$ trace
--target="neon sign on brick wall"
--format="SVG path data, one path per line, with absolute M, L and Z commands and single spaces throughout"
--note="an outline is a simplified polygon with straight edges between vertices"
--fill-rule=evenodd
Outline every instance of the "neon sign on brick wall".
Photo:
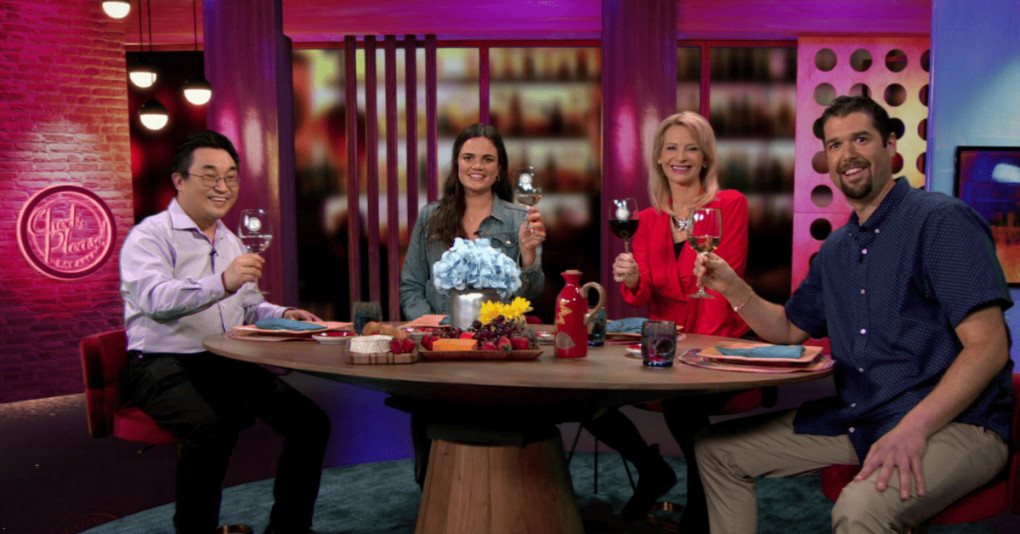
M 85 277 L 99 269 L 111 256 L 116 235 L 116 230 L 112 213 L 107 205 L 93 192 L 75 185 L 56 185 L 42 190 L 31 197 L 22 208 L 17 221 L 17 241 L 22 254 L 31 266 L 44 275 L 59 280 L 70 280 Z

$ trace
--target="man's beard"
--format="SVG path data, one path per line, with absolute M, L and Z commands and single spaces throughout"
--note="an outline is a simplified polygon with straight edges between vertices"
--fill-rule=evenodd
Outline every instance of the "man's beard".
M 865 198 L 872 192 L 873 186 L 873 182 L 872 167 L 869 162 L 863 161 L 855 161 L 841 167 L 839 171 L 841 176 L 840 187 L 845 196 L 849 199 L 855 200 Z M 845 170 L 853 167 L 857 167 L 861 169 L 860 173 L 868 172 L 868 177 L 866 181 L 861 182 L 854 186 L 849 185 L 845 180 L 842 174 Z

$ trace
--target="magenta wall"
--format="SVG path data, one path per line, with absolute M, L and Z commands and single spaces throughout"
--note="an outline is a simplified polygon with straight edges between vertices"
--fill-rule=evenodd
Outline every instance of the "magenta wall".
M 0 24 L 0 90 L 5 104 L 0 109 L 0 251 L 0 340 L 0 402 L 80 392 L 84 389 L 77 346 L 85 334 L 121 327 L 122 304 L 118 292 L 117 250 L 133 221 L 123 25 L 106 17 L 94 2 L 55 0 L 44 3 L 33 0 L 6 0 Z M 55 184 L 75 184 L 97 194 L 114 215 L 116 235 L 112 256 L 94 273 L 74 281 L 61 281 L 42 275 L 23 258 L 15 241 L 16 220 L 23 205 L 38 191 Z

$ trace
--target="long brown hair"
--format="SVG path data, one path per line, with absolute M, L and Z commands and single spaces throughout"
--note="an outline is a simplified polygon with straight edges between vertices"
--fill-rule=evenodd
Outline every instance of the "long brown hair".
M 712 201 L 719 189 L 716 143 L 715 135 L 709 122 L 699 114 L 689 111 L 685 111 L 667 117 L 657 126 L 652 149 L 650 163 L 651 170 L 649 178 L 649 197 L 653 206 L 660 210 L 670 212 L 671 193 L 668 179 L 661 167 L 657 162 L 663 149 L 665 132 L 670 126 L 678 125 L 687 127 L 703 155 L 705 167 L 700 170 L 699 176 L 703 193 L 696 198 L 694 208 L 702 207 Z
M 464 188 L 459 179 L 459 154 L 465 142 L 469 139 L 483 137 L 490 140 L 497 150 L 497 157 L 499 168 L 496 180 L 492 187 L 493 195 L 507 201 L 512 201 L 512 190 L 508 176 L 508 158 L 504 143 L 497 129 L 491 125 L 478 123 L 467 127 L 458 134 L 453 146 L 450 170 L 444 181 L 438 207 L 426 223 L 426 233 L 430 242 L 443 244 L 447 247 L 452 246 L 455 237 L 468 238 L 462 227 L 462 219 L 466 209 Z

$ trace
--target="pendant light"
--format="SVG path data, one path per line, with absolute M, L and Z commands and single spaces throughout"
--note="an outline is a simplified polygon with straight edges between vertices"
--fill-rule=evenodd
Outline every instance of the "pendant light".
M 129 79 L 136 87 L 145 89 L 153 86 L 158 78 L 158 72 L 154 65 L 150 63 L 147 56 L 143 55 L 128 68 Z M 139 12 L 139 39 L 144 54 L 145 43 L 142 32 L 142 10 L 140 3 Z M 149 9 L 149 52 L 151 55 L 152 50 L 151 29 L 151 6 Z
M 142 124 L 148 129 L 154 131 L 160 130 L 168 124 L 169 116 L 166 107 L 154 98 L 150 98 L 139 110 L 139 117 Z
M 191 103 L 197 105 L 204 105 L 211 100 L 212 90 L 211 84 L 203 77 L 201 73 L 197 73 L 183 84 L 183 92 L 186 99 Z M 193 17 L 194 49 L 198 55 L 197 36 L 197 15 L 196 0 L 193 0 Z
M 102 8 L 105 13 L 112 18 L 117 19 L 123 19 L 130 13 L 130 2 L 127 0 L 102 0 L 101 3 Z
M 144 127 L 155 132 L 162 129 L 168 124 L 169 119 L 169 115 L 166 107 L 153 96 L 149 98 L 138 111 L 140 121 Z M 151 18 L 151 7 L 150 0 L 146 0 L 146 7 L 149 26 L 149 52 L 152 53 Z M 153 73 L 152 82 L 155 83 L 155 75 Z

